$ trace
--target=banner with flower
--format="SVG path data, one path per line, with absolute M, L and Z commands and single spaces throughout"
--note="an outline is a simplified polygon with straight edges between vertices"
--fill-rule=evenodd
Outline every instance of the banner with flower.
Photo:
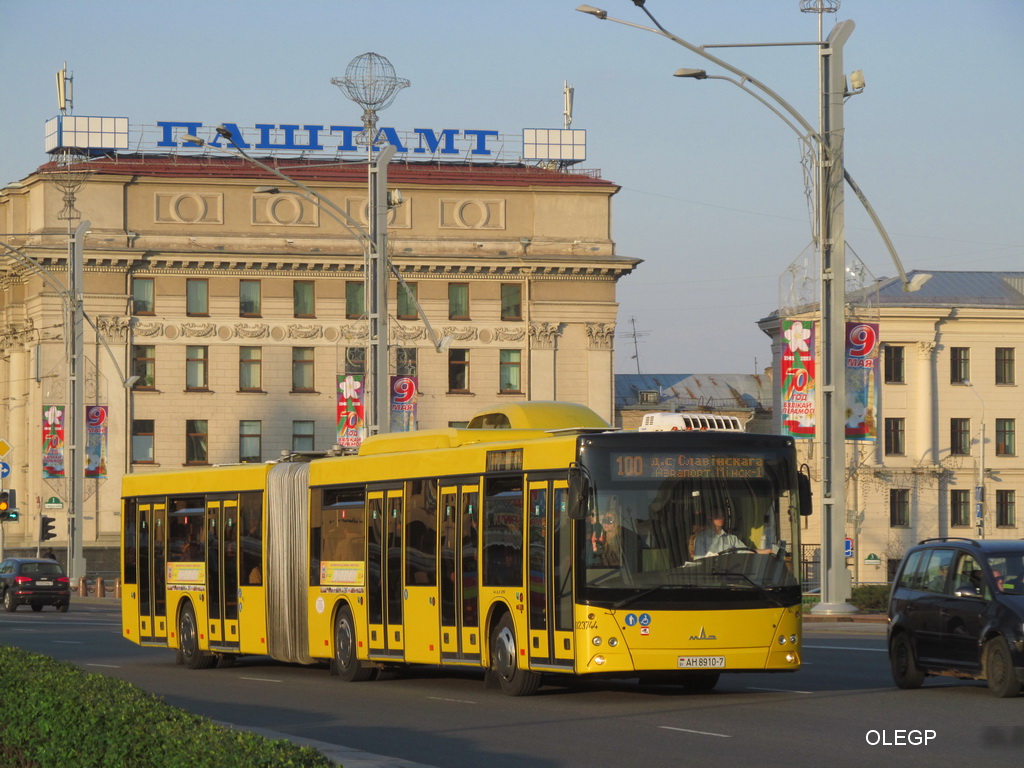
M 779 380 L 782 388 L 782 433 L 797 438 L 813 438 L 815 434 L 815 388 L 816 384 L 814 352 L 815 346 L 813 322 L 784 320 L 781 325 L 784 343 Z
M 365 425 L 363 394 L 364 396 L 363 375 L 337 375 L 337 443 L 344 448 L 358 448 L 363 438 Z
M 846 389 L 845 432 L 847 440 L 877 440 L 877 371 L 879 355 L 879 325 L 875 323 L 847 322 L 846 327 L 845 366 Z
M 43 458 L 42 465 L 44 478 L 49 479 L 65 477 L 64 447 L 65 443 L 64 406 L 43 406 Z

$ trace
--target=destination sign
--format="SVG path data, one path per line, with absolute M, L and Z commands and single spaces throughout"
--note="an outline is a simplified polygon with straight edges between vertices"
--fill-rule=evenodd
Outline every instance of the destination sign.
M 752 479 L 763 478 L 765 473 L 764 458 L 760 456 L 722 455 L 671 452 L 643 453 L 613 452 L 610 456 L 612 478 L 622 480 L 667 479 Z

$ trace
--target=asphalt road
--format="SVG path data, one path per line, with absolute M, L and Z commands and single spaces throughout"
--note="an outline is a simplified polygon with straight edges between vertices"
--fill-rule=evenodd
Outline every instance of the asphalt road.
M 688 695 L 669 687 L 640 687 L 635 681 L 547 683 L 536 697 L 510 698 L 483 686 L 481 674 L 423 670 L 381 681 L 348 685 L 329 675 L 327 666 L 301 667 L 252 656 L 221 670 L 189 671 L 175 664 L 173 651 L 137 647 L 121 638 L 117 603 L 111 600 L 75 599 L 67 615 L 52 611 L 0 614 L 0 641 L 78 664 L 87 670 L 128 680 L 174 704 L 222 722 L 319 747 L 349 768 L 395 767 L 417 764 L 442 768 L 605 767 L 677 768 L 681 765 L 830 766 L 972 764 L 981 759 L 989 766 L 1018 764 L 1024 740 L 1024 698 L 1002 700 L 991 697 L 983 683 L 930 677 L 921 691 L 900 691 L 891 684 L 882 623 L 813 622 L 805 625 L 805 668 L 793 675 L 724 675 L 713 694 Z

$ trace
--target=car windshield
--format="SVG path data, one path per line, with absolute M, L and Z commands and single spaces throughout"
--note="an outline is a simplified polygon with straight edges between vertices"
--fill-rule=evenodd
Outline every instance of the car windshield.
M 1006 554 L 993 554 L 988 559 L 996 587 L 999 591 L 1005 594 L 1011 594 L 1024 595 L 1024 553 L 1008 553 Z

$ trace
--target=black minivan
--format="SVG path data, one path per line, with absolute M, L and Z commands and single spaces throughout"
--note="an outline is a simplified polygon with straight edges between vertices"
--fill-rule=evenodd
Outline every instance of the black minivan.
M 891 672 L 899 688 L 918 688 L 927 674 L 986 680 L 992 694 L 999 697 L 1017 696 L 1024 681 L 1024 540 L 984 540 L 940 538 L 924 540 L 908 551 L 902 561 L 890 594 L 888 643 Z

